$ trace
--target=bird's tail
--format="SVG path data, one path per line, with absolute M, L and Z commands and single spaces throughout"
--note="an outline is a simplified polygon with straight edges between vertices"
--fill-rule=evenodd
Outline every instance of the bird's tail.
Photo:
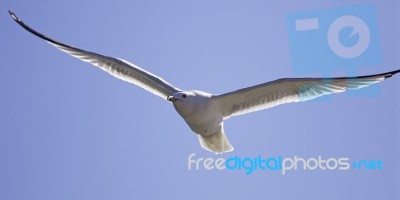
M 208 136 L 203 136 L 199 134 L 198 133 L 199 140 L 201 147 L 209 151 L 213 152 L 217 154 L 221 154 L 221 153 L 233 151 L 233 148 L 226 136 L 225 137 L 224 131 L 222 128 L 221 131 L 216 132 Z

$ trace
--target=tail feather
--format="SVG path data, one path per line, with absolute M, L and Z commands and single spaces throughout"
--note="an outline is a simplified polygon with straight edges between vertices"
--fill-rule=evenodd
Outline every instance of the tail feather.
M 212 134 L 208 136 L 203 136 L 199 134 L 198 133 L 199 140 L 201 147 L 209 151 L 213 152 L 217 154 L 221 154 L 221 153 L 233 151 L 233 147 L 232 146 L 227 138 L 224 133 L 224 132 L 223 128 L 222 130 Z

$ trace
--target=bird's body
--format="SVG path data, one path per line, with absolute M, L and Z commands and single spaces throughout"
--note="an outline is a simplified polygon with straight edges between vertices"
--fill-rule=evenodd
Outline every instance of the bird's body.
M 224 118 L 222 113 L 220 111 L 218 104 L 215 103 L 213 95 L 203 92 L 195 90 L 186 91 L 175 93 L 167 99 L 172 102 L 176 110 L 185 121 L 194 133 L 198 134 L 198 135 L 201 146 L 207 150 L 219 153 L 224 152 L 232 151 L 233 149 L 232 145 L 229 142 L 224 133 L 223 126 L 223 122 Z
M 209 135 L 213 131 L 214 127 L 218 125 L 223 119 L 220 115 L 212 101 L 212 95 L 201 91 L 191 90 L 192 91 L 179 92 L 171 95 L 170 101 L 173 101 L 173 104 L 176 110 L 194 132 L 204 135 Z
M 92 64 L 107 72 L 113 76 L 141 87 L 154 94 L 171 102 L 179 114 L 185 121 L 193 132 L 198 135 L 201 146 L 207 150 L 216 153 L 230 152 L 234 149 L 224 134 L 223 121 L 231 117 L 265 109 L 286 103 L 307 101 L 324 95 L 343 92 L 347 90 L 352 90 L 362 88 L 379 82 L 400 72 L 400 70 L 384 73 L 366 76 L 350 77 L 328 78 L 297 78 L 281 79 L 245 88 L 219 95 L 210 94 L 196 90 L 182 90 L 173 86 L 161 78 L 135 65 L 124 60 L 99 54 L 70 46 L 54 40 L 34 30 L 25 24 L 13 13 L 9 11 L 10 14 L 17 23 L 25 29 L 35 35 L 45 40 L 52 45 L 65 52 L 81 60 Z

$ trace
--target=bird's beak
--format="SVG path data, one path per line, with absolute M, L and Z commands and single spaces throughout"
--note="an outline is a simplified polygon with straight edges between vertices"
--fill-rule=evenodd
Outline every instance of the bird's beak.
M 176 102 L 176 98 L 172 96 L 168 96 L 167 99 L 168 101 L 172 102 Z
M 177 101 L 181 101 L 181 100 L 172 96 L 168 96 L 167 99 L 169 101 L 173 103 Z

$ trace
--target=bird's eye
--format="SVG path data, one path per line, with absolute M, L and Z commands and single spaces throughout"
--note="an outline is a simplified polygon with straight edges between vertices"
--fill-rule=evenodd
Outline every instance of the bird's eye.
M 187 94 L 182 94 L 182 97 L 185 98 L 187 97 Z

